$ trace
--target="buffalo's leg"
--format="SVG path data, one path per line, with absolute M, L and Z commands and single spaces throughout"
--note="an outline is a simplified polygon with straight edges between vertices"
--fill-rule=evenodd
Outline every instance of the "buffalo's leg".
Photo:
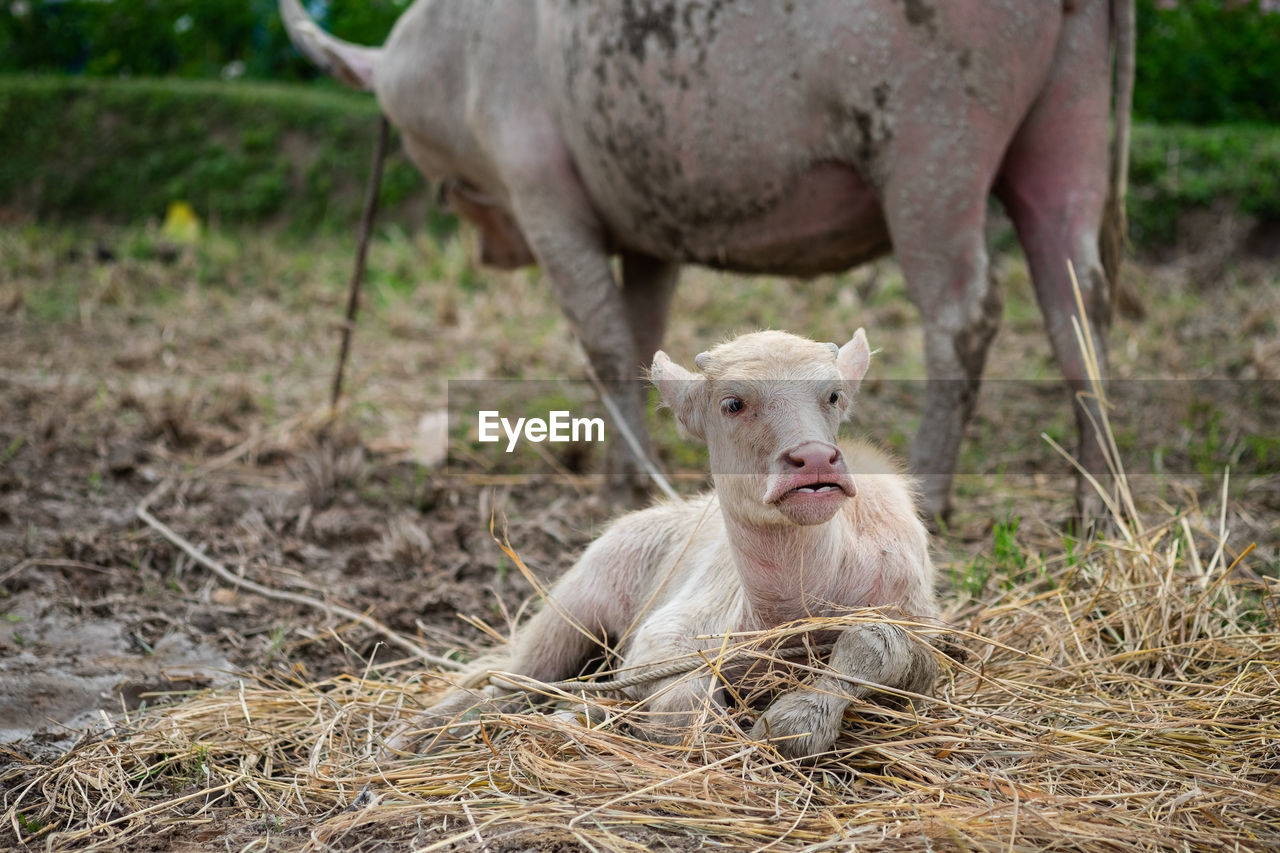
M 667 323 L 670 306 L 679 274 L 679 265 L 641 254 L 628 252 L 622 255 L 622 272 L 623 294 L 634 347 L 642 368 L 648 367 L 655 352 L 660 349 Z
M 1103 483 L 1107 481 L 1097 401 L 1086 393 L 1089 386 L 1085 361 L 1072 323 L 1080 317 L 1067 263 L 1073 265 L 1089 321 L 1080 327 L 1091 335 L 1101 377 L 1106 377 L 1106 334 L 1110 321 L 1110 293 L 1100 258 L 1098 238 L 1106 200 L 1110 115 L 1109 59 L 1108 49 L 1109 3 L 1096 1 L 1082 5 L 1067 18 L 1048 83 L 1008 149 L 996 190 L 1013 221 L 1026 254 L 1035 289 L 1056 358 L 1073 397 L 1073 407 L 1079 432 L 1078 462 Z M 1093 488 L 1081 477 L 1076 486 L 1077 509 L 1085 522 L 1096 517 L 1101 502 Z
M 625 294 L 614 278 L 606 248 L 604 231 L 549 118 L 534 116 L 526 122 L 506 171 L 506 182 L 512 191 L 512 209 L 552 288 L 554 296 L 582 346 L 598 380 L 612 393 L 622 419 L 639 442 L 642 452 L 650 453 L 644 415 L 641 358 L 635 343 Z M 648 479 L 639 460 L 615 430 L 608 449 L 607 471 L 610 493 L 629 502 L 637 502 L 648 492 Z
M 927 205 L 902 199 L 885 207 L 909 295 L 921 313 L 924 328 L 927 384 L 922 415 L 911 449 L 911 465 L 921 487 L 924 511 L 931 521 L 949 515 L 952 483 L 965 427 L 975 407 L 989 345 L 998 329 L 1002 308 L 999 292 L 990 276 L 983 232 L 986 209 L 986 186 L 957 189 L 954 202 L 944 198 Z

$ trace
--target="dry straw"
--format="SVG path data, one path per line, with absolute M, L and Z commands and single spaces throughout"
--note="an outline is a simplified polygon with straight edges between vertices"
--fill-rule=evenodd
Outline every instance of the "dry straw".
M 429 702 L 450 676 L 403 661 L 318 683 L 292 683 L 270 674 L 111 721 L 47 765 L 17 756 L 4 780 L 3 821 L 8 843 L 52 850 L 134 850 L 184 842 L 210 849 L 399 850 L 649 849 L 822 850 L 864 845 L 877 850 L 1259 850 L 1280 848 L 1280 644 L 1274 586 L 1239 581 L 1235 570 L 1249 549 L 1232 556 L 1225 527 L 1196 533 L 1186 514 L 1142 520 L 1113 451 L 1113 485 L 1105 491 L 1113 536 L 1034 557 L 986 603 L 952 614 L 968 662 L 949 661 L 936 698 L 892 711 L 855 703 L 836 749 L 809 766 L 792 763 L 738 733 L 706 734 L 685 748 L 653 745 L 629 735 L 624 718 L 637 710 L 604 694 L 554 685 L 559 709 L 481 718 L 478 736 L 423 756 L 385 757 L 381 743 L 391 720 Z M 806 623 L 763 636 L 724 638 L 723 656 L 741 647 L 763 648 Z M 749 730 L 752 712 L 738 709 L 737 724 Z M 693 663 L 716 668 L 718 656 Z

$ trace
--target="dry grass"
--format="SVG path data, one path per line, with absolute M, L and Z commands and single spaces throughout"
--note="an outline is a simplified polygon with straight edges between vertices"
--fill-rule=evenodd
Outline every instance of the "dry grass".
M 615 718 L 628 709 L 603 697 L 585 696 L 555 712 L 483 718 L 480 737 L 425 756 L 386 758 L 380 748 L 391 718 L 427 702 L 444 682 L 403 662 L 371 662 L 365 671 L 314 684 L 266 675 L 117 720 L 47 764 L 16 756 L 5 780 L 3 831 L 33 848 L 126 850 L 178 842 L 241 849 L 634 849 L 712 847 L 747 850 L 814 850 L 868 843 L 879 849 L 1265 850 L 1280 845 L 1280 620 L 1272 582 L 1245 579 L 1225 528 L 1196 532 L 1187 514 L 1142 517 L 1119 469 L 1110 535 L 1087 546 L 1049 548 L 990 600 L 951 615 L 969 662 L 949 664 L 935 700 L 899 712 L 855 705 L 836 750 L 809 767 L 789 762 L 738 734 L 707 735 L 685 748 L 658 746 L 636 739 Z
M 951 613 L 971 659 L 950 666 L 934 701 L 905 714 L 855 707 L 838 750 L 810 768 L 790 764 L 738 737 L 709 738 L 692 750 L 655 746 L 632 738 L 618 725 L 587 727 L 565 715 L 525 714 L 487 720 L 483 739 L 423 758 L 382 760 L 377 749 L 388 719 L 427 702 L 444 683 L 409 662 L 376 661 L 364 672 L 317 683 L 278 675 L 244 676 L 243 688 L 201 693 L 121 718 L 49 761 L 0 752 L 0 845 L 56 850 L 164 848 L 186 843 L 197 849 L 491 849 L 710 847 L 788 850 L 867 843 L 888 849 L 1274 849 L 1280 846 L 1280 634 L 1274 582 L 1248 581 L 1247 566 L 1274 571 L 1225 528 L 1253 530 L 1262 551 L 1274 554 L 1274 514 L 1259 494 L 1227 504 L 1209 527 L 1192 489 L 1173 511 L 1147 476 L 1158 499 L 1118 504 L 1110 537 L 1085 547 L 1046 533 L 1024 547 L 1025 567 L 1016 578 L 992 578 L 979 602 Z M 119 267 L 64 264 L 65 247 L 12 248 L 31 255 L 33 269 L 0 282 L 0 303 L 39 333 L 0 335 L 6 368 L 40 380 L 50 364 L 88 380 L 54 401 L 35 398 L 32 436 L 49 439 L 101 384 L 124 396 L 172 447 L 230 448 L 195 467 L 191 488 L 221 459 L 259 451 L 280 445 L 279 413 L 305 411 L 324 400 L 340 289 L 307 282 L 346 280 L 347 250 L 287 253 L 262 238 L 215 243 L 169 268 L 133 261 Z M 460 288 L 466 253 L 458 245 L 428 252 L 393 234 L 381 248 L 383 266 L 352 368 L 361 412 L 387 433 L 444 404 L 444 376 L 507 377 L 539 364 L 540 375 L 579 375 L 578 360 L 542 282 L 523 273 Z M 889 378 L 920 376 L 917 322 L 893 267 L 882 264 L 847 279 L 797 283 L 691 274 L 680 292 L 669 338 L 672 353 L 695 353 L 708 336 L 737 327 L 778 326 L 833 340 L 864 323 L 887 342 L 880 369 Z M 1153 274 L 1146 288 L 1160 314 L 1143 327 L 1118 327 L 1115 376 L 1197 376 L 1237 370 L 1244 379 L 1275 377 L 1277 281 L 1170 282 Z M 1002 355 L 991 367 L 1017 379 L 1036 369 L 1055 378 L 1021 268 L 1012 287 Z M 312 500 L 321 505 L 365 471 L 357 448 L 324 445 L 299 454 L 296 473 Z M 967 512 L 986 520 L 1012 499 L 1027 522 L 1066 502 L 1061 494 L 987 490 Z M 372 549 L 420 560 L 426 546 L 411 528 L 397 526 Z M 999 443 L 1032 441 L 1011 410 L 998 411 Z M 63 291 L 82 294 L 71 319 L 42 327 L 39 316 L 61 317 Z M 1046 410 L 1032 401 L 1023 420 L 1068 419 L 1065 402 Z M 219 427 L 225 403 L 252 410 Z M 441 265 L 412 287 L 423 257 Z M 201 285 L 204 263 L 231 271 Z M 607 714 L 621 710 L 600 696 L 588 703 Z

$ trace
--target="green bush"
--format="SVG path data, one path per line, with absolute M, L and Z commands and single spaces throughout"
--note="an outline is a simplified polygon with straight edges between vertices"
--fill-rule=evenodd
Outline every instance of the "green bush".
M 172 75 L 192 77 L 245 76 L 256 79 L 292 80 L 316 78 L 317 72 L 296 54 L 288 40 L 272 0 L 0 0 L 0 71 L 74 72 L 97 76 L 143 76 Z M 1136 0 L 1138 61 L 1134 104 L 1137 117 L 1150 121 L 1202 124 L 1234 122 L 1280 122 L 1280 13 L 1265 11 L 1256 0 Z M 410 0 L 304 0 L 329 31 L 360 44 L 380 44 Z
M 201 217 L 227 224 L 255 224 L 276 219 L 300 230 L 321 227 L 351 228 L 358 218 L 379 116 L 375 100 L 366 95 L 282 85 L 170 80 L 114 81 L 59 77 L 0 76 L 0 205 L 25 210 L 42 219 L 100 218 L 118 221 L 138 221 L 163 216 L 170 201 L 188 200 Z M 424 181 L 394 144 L 379 199 L 391 219 L 407 214 L 407 203 L 425 196 Z M 435 230 L 450 230 L 452 220 L 438 220 Z
M 315 77 L 318 73 L 292 49 L 278 14 L 275 0 L 19 0 L 0 3 L 0 71 L 84 73 L 93 76 L 177 76 L 194 77 L 245 76 L 260 79 L 294 80 Z M 316 5 L 326 27 L 344 38 L 367 44 L 381 43 L 409 0 L 328 0 Z
M 1265 126 L 1229 126 L 1209 127 L 1138 125 L 1133 134 L 1128 208 L 1133 242 L 1140 248 L 1152 249 L 1175 242 L 1177 221 L 1181 212 L 1222 202 L 1232 205 L 1241 213 L 1263 219 L 1280 220 L 1280 128 Z
M 1259 1 L 1227 2 L 1220 0 L 1180 0 L 1171 7 L 1159 0 L 1137 0 L 1137 62 L 1134 101 L 1135 115 L 1144 120 L 1171 123 L 1212 124 L 1243 122 L 1280 122 L 1280 12 L 1262 10 Z

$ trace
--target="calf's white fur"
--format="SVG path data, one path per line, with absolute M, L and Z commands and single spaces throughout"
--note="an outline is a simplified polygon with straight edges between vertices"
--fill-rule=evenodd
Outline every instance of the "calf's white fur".
M 478 664 L 484 669 L 513 672 L 544 682 L 572 677 L 604 641 L 626 667 L 644 666 L 697 650 L 714 651 L 725 632 L 765 629 L 806 617 L 836 615 L 858 607 L 896 608 L 909 618 L 931 622 L 939 616 L 926 531 L 917 516 L 909 483 L 889 460 L 865 444 L 837 444 L 836 433 L 871 359 L 865 334 L 861 328 L 843 348 L 773 331 L 746 334 L 696 357 L 697 372 L 689 372 L 658 351 L 649 375 L 684 431 L 708 444 L 715 492 L 667 502 L 617 518 L 548 593 L 549 601 L 519 630 L 507 648 Z M 790 756 L 810 756 L 832 748 L 847 704 L 873 691 L 838 677 L 841 673 L 888 688 L 920 693 L 931 689 L 937 672 L 934 651 L 888 621 L 856 624 L 838 633 L 829 663 L 832 672 L 777 696 L 762 714 L 751 733 Z M 649 712 L 642 732 L 658 741 L 677 742 L 690 733 L 721 685 L 711 673 L 703 677 L 675 676 L 628 690 Z M 412 725 L 445 728 L 474 706 L 497 710 L 519 707 L 507 689 L 488 687 L 479 692 L 455 687 Z M 392 745 L 410 742 L 401 734 Z

